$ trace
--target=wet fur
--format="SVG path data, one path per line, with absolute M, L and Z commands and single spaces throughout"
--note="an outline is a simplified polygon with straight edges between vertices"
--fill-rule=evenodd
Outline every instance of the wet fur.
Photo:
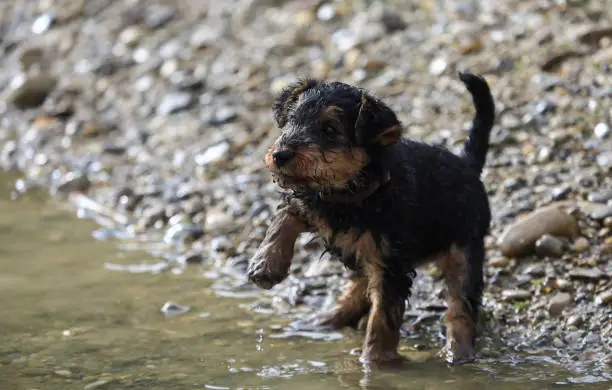
M 280 186 L 292 190 L 286 201 L 286 207 L 278 214 L 289 213 L 297 218 L 276 218 L 290 221 L 294 230 L 317 232 L 325 241 L 327 250 L 357 274 L 356 280 L 338 304 L 337 311 L 320 323 L 333 327 L 354 326 L 364 314 L 369 314 L 361 361 L 385 362 L 399 359 L 397 349 L 406 300 L 409 296 L 415 268 L 427 262 L 435 261 L 443 271 L 447 287 L 447 342 L 442 354 L 450 362 L 470 361 L 474 356 L 475 329 L 483 287 L 484 238 L 488 231 L 491 218 L 488 198 L 479 176 L 485 163 L 489 134 L 493 124 L 495 107 L 487 84 L 482 78 L 469 74 L 459 74 L 472 96 L 476 109 L 473 125 L 462 155 L 458 156 L 443 148 L 408 139 L 401 139 L 402 127 L 395 115 L 384 103 L 362 90 L 342 83 L 321 83 L 311 80 L 298 81 L 281 93 L 274 106 L 275 117 L 282 132 L 266 157 L 266 164 Z M 261 253 L 249 263 L 249 279 L 267 289 L 281 280 L 277 276 L 271 285 L 264 269 L 271 268 L 267 262 L 279 261 L 285 270 L 287 259 L 278 260 Z M 296 157 L 285 166 L 279 167 L 273 161 L 274 151 L 292 149 Z M 343 195 L 355 201 L 334 201 L 336 195 Z M 274 248 L 273 240 L 267 239 L 268 248 Z M 332 150 L 335 158 L 326 157 Z

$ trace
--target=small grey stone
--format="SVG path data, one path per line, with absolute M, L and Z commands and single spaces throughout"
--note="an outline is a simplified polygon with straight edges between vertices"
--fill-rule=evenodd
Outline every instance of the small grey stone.
M 600 122 L 595 126 L 594 130 L 594 134 L 597 138 L 602 139 L 606 138 L 609 134 L 610 132 L 610 128 L 606 123 Z
M 534 264 L 532 264 L 526 267 L 523 271 L 524 274 L 530 275 L 534 277 L 541 277 L 545 276 L 546 272 L 546 268 L 544 264 L 538 263 Z
M 525 300 L 526 300 L 530 299 L 532 295 L 530 291 L 522 289 L 509 289 L 511 290 L 506 290 L 502 291 L 502 299 L 506 302 Z
M 220 125 L 231 122 L 237 117 L 237 111 L 233 108 L 228 106 L 224 106 L 215 111 L 213 115 L 209 118 L 208 123 L 212 125 Z
M 588 214 L 590 218 L 596 220 L 602 220 L 610 216 L 612 216 L 612 206 L 608 206 L 606 207 L 600 207 L 594 208 L 592 212 Z
M 563 292 L 559 292 L 552 297 L 549 302 L 548 309 L 549 315 L 556 316 L 561 314 L 565 308 L 569 307 L 572 303 L 572 296 L 568 293 Z
M 612 199 L 612 189 L 604 189 L 595 192 L 591 192 L 588 196 L 588 201 L 596 203 L 605 203 L 609 200 Z
M 185 306 L 181 306 L 173 302 L 169 301 L 164 304 L 160 310 L 162 314 L 164 314 L 166 317 L 177 316 L 185 314 L 189 312 L 190 308 Z
M 577 314 L 570 316 L 567 320 L 567 325 L 571 326 L 580 327 L 584 322 L 584 320 L 582 316 L 578 314 Z
M 569 276 L 571 279 L 580 280 L 592 281 L 596 281 L 605 277 L 606 276 L 604 272 L 597 268 L 575 268 L 570 271 Z
M 57 192 L 67 194 L 73 192 L 86 192 L 89 188 L 91 184 L 87 176 L 76 173 L 68 173 L 57 187 Z
M 385 9 L 382 13 L 381 18 L 381 22 L 384 26 L 387 33 L 391 33 L 397 31 L 402 30 L 406 28 L 406 23 L 402 17 L 398 12 L 389 9 Z
M 539 256 L 546 257 L 552 257 L 556 258 L 562 256 L 564 249 L 564 242 L 557 238 L 553 236 L 549 235 L 544 235 L 536 241 L 535 246 L 535 251 Z
M 152 29 L 157 29 L 162 27 L 174 19 L 178 16 L 178 11 L 172 8 L 166 6 L 160 5 L 152 5 L 148 7 L 147 13 L 145 17 L 145 22 L 146 26 Z
M 55 21 L 55 17 L 49 13 L 45 13 L 37 18 L 33 23 L 31 29 L 33 33 L 38 35 L 44 33 L 49 30 Z
M 157 107 L 156 111 L 158 115 L 165 116 L 187 109 L 193 103 L 193 99 L 192 95 L 186 92 L 176 92 L 174 93 L 170 93 L 164 96 L 162 100 Z
M 90 390 L 97 389 L 104 386 L 110 382 L 107 380 L 97 380 L 99 381 L 95 381 L 88 384 L 84 387 L 84 390 Z
M 217 162 L 223 159 L 228 155 L 230 148 L 229 143 L 224 141 L 218 144 L 212 146 L 207 149 L 202 153 L 196 155 L 195 160 L 196 164 L 203 166 Z
M 41 106 L 45 101 L 50 93 L 55 87 L 57 83 L 57 79 L 50 75 L 39 75 L 28 78 L 9 95 L 8 101 L 18 108 L 23 110 L 31 108 L 35 108 Z
M 597 164 L 602 167 L 605 168 L 612 167 L 612 151 L 606 151 L 597 155 L 596 160 Z

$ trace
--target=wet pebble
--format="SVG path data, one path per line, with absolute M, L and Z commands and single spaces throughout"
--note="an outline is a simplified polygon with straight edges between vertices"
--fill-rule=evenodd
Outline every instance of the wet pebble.
M 602 139 L 606 138 L 610 133 L 610 128 L 607 124 L 602 122 L 597 124 L 594 129 L 594 134 L 597 138 Z
M 190 311 L 190 308 L 186 306 L 181 306 L 173 302 L 169 301 L 164 304 L 160 310 L 163 315 L 167 317 L 170 317 L 177 316 L 185 314 Z
M 592 281 L 596 281 L 605 277 L 606 276 L 604 272 L 597 268 L 573 268 L 569 273 L 570 278 L 575 280 Z
M 179 223 L 171 226 L 167 229 L 164 235 L 164 240 L 167 244 L 180 245 L 189 245 L 203 236 L 204 232 L 202 228 L 196 225 L 182 224 Z
M 598 305 L 609 305 L 612 301 L 612 289 L 609 289 L 601 293 L 595 297 L 595 303 Z
M 552 257 L 556 258 L 561 256 L 564 251 L 564 242 L 556 237 L 546 234 L 537 240 L 535 244 L 535 251 L 539 256 L 546 257 Z
M 545 265 L 540 263 L 535 263 L 537 264 L 532 264 L 526 267 L 523 271 L 523 273 L 534 277 L 542 277 L 546 275 L 546 267 Z
M 405 29 L 407 25 L 401 15 L 396 11 L 388 9 L 384 9 L 381 16 L 380 20 L 384 27 L 387 33 L 391 33 Z
M 70 172 L 64 177 L 57 187 L 57 191 L 60 193 L 67 194 L 73 192 L 85 192 L 90 188 L 91 183 L 87 176 L 76 173 Z
M 53 15 L 49 13 L 44 13 L 46 14 L 41 15 L 36 19 L 32 25 L 31 29 L 33 33 L 38 35 L 43 34 L 49 30 L 54 23 L 55 19 Z
M 612 205 L 608 206 L 602 207 L 600 207 L 591 212 L 589 215 L 592 219 L 597 220 L 602 220 L 608 217 L 612 216 Z
M 555 205 L 553 205 L 534 211 L 524 218 L 517 221 L 509 226 L 502 234 L 498 241 L 498 245 L 501 251 L 505 256 L 512 257 L 518 257 L 530 254 L 534 251 L 536 242 L 544 235 L 564 237 L 575 237 L 579 232 L 578 223 L 574 217 L 566 213 Z M 546 240 L 555 244 L 546 250 L 558 252 L 559 248 L 558 243 L 553 240 Z
M 228 106 L 224 106 L 215 111 L 213 115 L 209 118 L 208 123 L 212 125 L 220 125 L 228 123 L 233 121 L 237 116 L 237 111 L 233 108 Z
M 48 96 L 55 87 L 57 83 L 57 79 L 53 76 L 49 75 L 40 75 L 30 77 L 24 80 L 22 84 L 13 91 L 8 98 L 8 101 L 18 108 L 23 110 L 31 108 L 35 108 L 40 106 L 44 103 Z
M 571 250 L 576 253 L 581 253 L 585 252 L 590 248 L 590 244 L 588 239 L 584 237 L 578 237 L 574 242 L 571 247 Z
M 506 302 L 519 301 L 524 300 L 528 300 L 530 299 L 532 295 L 530 291 L 522 289 L 510 289 L 506 290 L 502 290 L 502 300 Z
M 589 202 L 600 203 L 605 203 L 611 199 L 612 199 L 612 189 L 603 189 L 601 190 L 589 193 L 588 198 L 587 198 Z
M 162 100 L 159 104 L 156 109 L 157 114 L 162 116 L 166 116 L 186 109 L 193 103 L 193 99 L 192 95 L 186 92 L 176 92 L 168 94 L 162 98 Z
M 584 322 L 584 318 L 579 314 L 573 314 L 575 315 L 571 315 L 567 320 L 567 325 L 571 326 L 580 327 Z
M 92 382 L 84 386 L 84 390 L 92 390 L 101 388 L 107 385 L 110 382 L 107 380 L 98 380 L 93 382 Z
M 550 298 L 548 306 L 548 310 L 549 314 L 553 316 L 557 316 L 561 314 L 565 308 L 569 307 L 573 303 L 572 297 L 569 293 L 559 292 Z

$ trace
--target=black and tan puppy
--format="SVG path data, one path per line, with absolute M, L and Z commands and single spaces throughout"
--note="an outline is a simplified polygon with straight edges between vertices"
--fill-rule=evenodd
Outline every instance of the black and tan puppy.
M 426 262 L 435 261 L 443 271 L 447 287 L 447 341 L 442 353 L 449 362 L 464 362 L 474 358 L 475 327 L 483 288 L 484 238 L 488 231 L 491 217 L 488 198 L 480 178 L 488 149 L 489 135 L 494 122 L 495 106 L 487 83 L 482 77 L 460 72 L 459 77 L 472 95 L 476 113 L 470 133 L 460 157 L 442 148 L 402 138 L 402 125 L 389 107 L 363 90 L 340 82 L 324 83 L 313 80 L 303 80 L 287 87 L 278 97 L 274 106 L 274 115 L 282 133 L 266 156 L 265 163 L 280 187 L 290 190 L 285 205 L 275 216 L 263 242 L 249 264 L 249 279 L 261 287 L 270 288 L 287 277 L 295 242 L 299 234 L 306 231 L 315 232 L 323 238 L 328 250 L 358 275 L 339 302 L 335 312 L 322 323 L 335 328 L 356 325 L 363 316 L 369 314 L 361 362 L 380 362 L 398 359 L 399 332 L 415 268 Z

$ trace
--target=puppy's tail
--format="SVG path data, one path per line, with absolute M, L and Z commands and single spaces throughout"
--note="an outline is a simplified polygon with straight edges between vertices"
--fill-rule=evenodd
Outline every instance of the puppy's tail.
M 493 126 L 495 117 L 495 104 L 488 85 L 484 78 L 468 73 L 463 73 L 459 72 L 459 77 L 471 94 L 476 111 L 469 134 L 464 146 L 463 157 L 473 169 L 480 174 L 485 164 L 489 143 L 490 132 Z

